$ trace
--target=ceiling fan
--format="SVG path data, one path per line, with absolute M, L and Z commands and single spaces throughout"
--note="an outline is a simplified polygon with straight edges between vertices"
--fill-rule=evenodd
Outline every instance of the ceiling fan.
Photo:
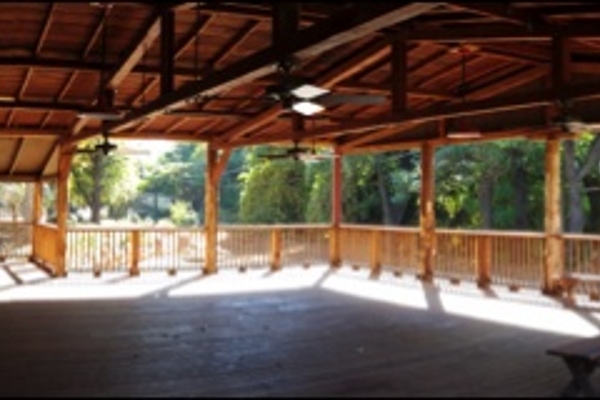
M 450 139 L 469 139 L 481 137 L 481 131 L 468 122 L 470 121 L 463 117 L 448 120 L 447 122 L 446 137 Z M 461 81 L 457 87 L 455 92 L 460 98 L 462 104 L 465 104 L 465 97 L 469 90 L 469 86 L 466 81 L 466 56 L 478 50 L 479 47 L 463 44 L 451 50 L 452 52 L 461 55 Z
M 98 97 L 95 104 L 91 107 L 81 110 L 78 114 L 78 118 L 84 118 L 95 119 L 103 121 L 114 121 L 123 118 L 123 110 L 114 107 L 114 100 L 115 90 L 107 87 L 105 72 L 106 68 L 106 51 L 108 32 L 108 13 L 113 4 L 107 3 L 96 3 L 93 5 L 103 8 L 101 44 L 101 49 L 102 57 L 99 84 Z
M 552 125 L 560 128 L 565 132 L 576 134 L 587 132 L 600 132 L 600 123 L 587 123 L 574 113 L 572 109 L 573 107 L 571 102 L 567 100 L 557 100 L 556 103 L 559 113 L 557 116 L 552 119 Z
M 295 140 L 292 148 L 288 148 L 282 153 L 271 153 L 258 155 L 258 157 L 268 159 L 293 159 L 297 161 L 311 162 L 324 160 L 338 157 L 337 154 L 330 152 L 318 151 L 315 145 L 310 148 L 299 146 L 299 141 Z
M 259 158 L 270 159 L 270 160 L 275 159 L 286 159 L 290 158 L 299 161 L 302 154 L 310 152 L 311 149 L 304 147 L 299 147 L 299 141 L 295 140 L 292 148 L 288 148 L 282 153 L 272 153 L 262 154 L 258 155 Z
M 117 144 L 110 142 L 108 136 L 108 132 L 105 126 L 106 122 L 102 122 L 102 141 L 94 146 L 90 147 L 76 149 L 73 153 L 76 154 L 102 154 L 106 156 L 112 153 L 117 153 L 131 155 L 148 155 L 150 154 L 148 150 L 130 149 L 120 149 Z
M 291 73 L 297 66 L 297 61 L 290 57 L 284 57 L 276 64 L 277 74 L 277 83 L 266 86 L 263 93 L 259 97 L 245 96 L 232 97 L 215 95 L 205 96 L 200 95 L 195 100 L 196 105 L 213 100 L 241 100 L 253 102 L 257 101 L 268 106 L 280 103 L 284 112 L 294 112 L 306 116 L 311 116 L 325 110 L 329 107 L 346 103 L 360 105 L 378 105 L 387 101 L 387 96 L 381 95 L 334 93 L 328 89 L 312 84 L 307 79 Z M 193 116 L 194 109 L 178 109 L 168 111 L 172 115 Z

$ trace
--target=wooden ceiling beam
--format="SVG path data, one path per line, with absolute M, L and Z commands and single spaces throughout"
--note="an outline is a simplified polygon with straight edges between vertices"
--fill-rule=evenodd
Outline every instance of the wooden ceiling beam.
M 44 139 L 53 140 L 65 134 L 67 131 L 47 130 L 28 129 L 22 128 L 0 128 L 0 139 L 30 138 L 35 139 Z
M 525 27 L 521 28 L 514 26 L 473 26 L 464 28 L 458 27 L 452 29 L 444 28 L 413 29 L 407 35 L 407 40 L 414 42 L 432 42 L 447 43 L 460 42 L 483 43 L 514 41 L 532 42 L 539 41 L 549 42 L 553 34 L 557 33 L 569 38 L 594 39 L 600 39 L 600 34 L 596 24 L 588 23 L 579 23 L 575 25 L 565 26 L 539 26 L 532 30 Z
M 556 99 L 564 97 L 574 100 L 582 100 L 600 97 L 600 83 L 578 83 L 564 86 L 560 93 L 551 88 L 532 93 L 515 95 L 456 104 L 450 104 L 443 107 L 433 107 L 428 109 L 415 111 L 410 110 L 397 116 L 382 116 L 344 124 L 336 126 L 316 129 L 307 131 L 303 136 L 307 139 L 353 134 L 409 124 L 430 122 L 445 118 L 452 118 L 493 113 L 546 106 L 555 103 Z M 274 136 L 265 136 L 261 138 L 263 144 L 278 140 L 289 140 L 290 134 Z M 233 145 L 240 146 L 248 144 L 243 140 L 239 140 Z
M 47 102 L 28 100 L 15 100 L 17 101 L 5 102 L 0 102 L 0 109 L 8 108 L 13 109 L 36 110 L 41 112 L 52 111 L 70 111 L 77 112 L 83 109 L 83 104 L 78 104 L 59 102 Z
M 159 36 L 161 32 L 161 15 L 159 11 L 154 11 L 129 45 L 124 51 L 125 56 L 121 60 L 117 66 L 113 68 L 106 79 L 107 87 L 115 89 L 119 86 L 139 62 L 148 49 L 149 49 Z
M 483 16 L 490 17 L 506 22 L 522 26 L 527 26 L 530 22 L 529 18 L 520 11 L 511 7 L 510 3 L 494 2 L 487 2 L 483 3 L 473 2 L 451 2 L 450 4 L 460 9 L 476 13 Z
M 360 91 L 373 94 L 389 95 L 390 93 L 391 82 L 387 81 L 382 83 L 374 84 L 359 82 L 352 80 L 346 80 L 336 85 L 335 90 Z M 456 94 L 449 92 L 434 91 L 410 86 L 408 88 L 407 95 L 411 97 L 424 98 L 429 98 L 431 99 L 449 101 L 458 100 L 459 98 Z
M 301 31 L 293 45 L 293 55 L 301 59 L 314 56 L 333 48 L 355 40 L 375 31 L 406 21 L 439 6 L 442 3 L 412 3 L 400 6 L 394 3 L 375 3 L 365 6 L 357 6 Z M 161 97 L 136 110 L 131 112 L 120 121 L 110 123 L 108 129 L 112 132 L 125 129 L 139 119 L 161 113 L 168 108 L 177 108 L 183 106 L 190 99 L 202 94 L 206 95 L 215 94 L 272 73 L 272 66 L 281 56 L 270 47 L 252 55 L 197 82 L 191 82 L 186 84 L 169 94 Z
M 177 46 L 174 56 L 175 62 L 185 51 L 202 33 L 208 26 L 212 19 L 212 15 L 211 17 L 197 20 L 186 35 Z M 142 87 L 142 89 L 128 103 L 133 106 L 134 105 L 141 101 L 154 86 L 159 83 L 160 70 L 143 68 L 140 66 L 134 68 L 134 72 L 139 69 L 142 74 L 153 73 L 158 74 L 152 77 L 147 85 Z M 207 72 L 206 67 L 202 70 L 195 69 L 187 74 L 191 77 L 197 78 Z M 174 67 L 174 75 L 182 75 L 180 70 Z
M 9 183 L 33 182 L 34 182 L 39 180 L 37 176 L 35 175 L 30 174 L 26 174 L 8 175 L 0 174 L 0 182 Z

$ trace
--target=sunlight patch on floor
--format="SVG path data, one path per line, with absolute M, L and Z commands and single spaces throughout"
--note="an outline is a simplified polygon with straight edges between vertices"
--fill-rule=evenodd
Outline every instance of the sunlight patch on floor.
M 369 280 L 367 276 L 368 272 L 364 270 L 355 271 L 350 269 L 342 269 L 327 277 L 320 286 L 321 288 L 339 293 L 355 296 L 371 300 L 379 301 L 397 305 L 413 307 L 423 309 L 427 309 L 427 302 L 423 292 L 418 289 L 418 282 L 413 279 L 411 280 L 402 278 L 402 285 L 398 283 L 394 284 L 392 280 L 386 276 L 376 280 Z
M 471 297 L 467 298 L 459 295 L 452 295 L 441 293 L 440 300 L 444 311 L 450 314 L 462 316 L 535 330 L 582 337 L 590 337 L 600 334 L 600 328 L 570 309 L 507 301 L 501 298 L 496 299 L 486 298 L 476 299 Z
M 182 282 L 199 273 L 181 273 L 171 277 L 162 272 L 151 272 L 137 277 L 129 277 L 127 273 L 104 273 L 101 277 L 95 278 L 88 273 L 72 273 L 66 278 L 56 278 L 38 284 L 18 285 L 0 292 L 0 302 L 23 301 L 44 301 L 122 299 L 143 297 L 168 288 Z
M 275 272 L 271 272 L 267 269 L 259 269 L 251 270 L 241 273 L 235 270 L 221 271 L 216 274 L 197 280 L 179 288 L 174 288 L 167 293 L 169 297 L 215 295 L 242 293 L 298 290 L 313 287 L 328 272 L 328 268 L 324 267 L 312 267 L 308 269 L 300 267 L 286 267 L 285 269 Z

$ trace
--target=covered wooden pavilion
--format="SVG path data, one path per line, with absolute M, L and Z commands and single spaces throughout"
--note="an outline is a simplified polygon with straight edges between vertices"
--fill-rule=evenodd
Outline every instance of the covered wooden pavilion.
M 50 268 L 55 277 L 67 276 L 68 208 L 67 182 L 74 150 L 85 140 L 105 134 L 109 139 L 166 140 L 200 142 L 208 144 L 202 272 L 210 275 L 218 270 L 218 184 L 232 150 L 243 146 L 316 142 L 342 155 L 416 148 L 421 150 L 420 226 L 417 230 L 391 233 L 381 229 L 362 236 L 361 255 L 355 255 L 346 247 L 351 229 L 343 226 L 341 199 L 341 157 L 333 159 L 332 212 L 325 261 L 333 267 L 354 256 L 374 270 L 400 256 L 402 239 L 411 237 L 411 269 L 424 281 L 445 273 L 439 262 L 441 232 L 436 231 L 434 208 L 434 153 L 437 146 L 513 138 L 545 141 L 545 232 L 518 237 L 531 246 L 519 256 L 535 271 L 536 286 L 546 293 L 557 293 L 562 284 L 565 240 L 561 222 L 560 141 L 576 137 L 564 115 L 570 112 L 589 124 L 600 121 L 596 113 L 600 91 L 600 6 L 594 2 L 334 2 L 330 3 L 222 2 L 71 2 L 67 3 L 17 2 L 0 5 L 0 182 L 35 182 L 32 259 Z M 378 104 L 339 103 L 310 118 L 290 111 L 284 101 L 265 102 L 265 90 L 280 81 L 277 66 L 284 60 L 294 60 L 293 74 L 337 94 L 355 95 L 378 94 L 386 99 Z M 494 281 L 495 255 L 511 235 L 471 234 L 463 260 L 470 260 L 464 272 L 482 287 Z M 40 224 L 42 182 L 57 183 L 57 225 Z M 275 229 L 268 234 L 271 248 L 266 261 L 274 268 L 282 267 L 282 230 Z M 139 231 L 131 231 L 127 266 L 132 276 L 140 273 Z M 467 123 L 477 127 L 477 135 L 453 137 L 453 127 Z M 102 121 L 89 115 L 89 111 L 117 113 L 118 117 Z M 503 275 L 503 284 L 515 285 Z
M 66 184 L 74 147 L 84 140 L 101 134 L 102 129 L 111 138 L 178 140 L 206 142 L 209 148 L 206 188 L 206 272 L 216 271 L 217 185 L 231 149 L 241 146 L 311 140 L 331 146 L 339 155 L 416 147 L 422 149 L 422 174 L 420 240 L 420 274 L 431 277 L 435 220 L 432 206 L 434 148 L 445 144 L 521 137 L 546 141 L 546 228 L 543 289 L 551 290 L 561 270 L 560 164 L 559 151 L 561 139 L 574 137 L 571 131 L 553 122 L 567 107 L 588 122 L 594 122 L 599 75 L 597 5 L 591 2 L 437 3 L 226 3 L 28 3 L 0 3 L 2 31 L 0 38 L 0 116 L 1 126 L 0 179 L 4 181 L 58 181 L 58 220 L 50 260 L 57 275 L 65 275 L 67 191 Z M 319 87 L 349 94 L 382 93 L 387 100 L 380 104 L 336 104 L 306 125 L 302 114 L 286 112 L 280 102 L 261 102 L 266 87 L 278 82 L 276 65 L 288 56 L 294 58 L 294 71 Z M 331 263 L 339 261 L 340 188 L 340 158 L 334 164 Z M 468 117 L 481 133 L 475 138 L 451 138 L 449 125 Z M 102 123 L 80 113 L 101 108 L 120 111 L 120 118 Z

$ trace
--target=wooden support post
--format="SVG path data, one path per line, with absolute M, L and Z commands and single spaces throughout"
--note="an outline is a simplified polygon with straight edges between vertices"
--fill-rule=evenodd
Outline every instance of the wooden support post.
M 72 154 L 72 146 L 62 144 L 57 147 L 59 152 L 58 167 L 56 204 L 57 220 L 56 255 L 55 276 L 60 277 L 64 277 L 67 275 L 66 266 L 67 237 L 67 225 L 69 209 L 68 204 L 68 180 L 71 168 Z
M 479 288 L 487 288 L 491 282 L 491 237 L 486 235 L 484 236 L 478 236 L 476 240 L 476 268 L 477 284 Z
M 217 150 L 209 145 L 207 149 L 207 157 L 205 185 L 205 259 L 204 274 L 211 274 L 217 272 L 217 254 L 218 212 L 218 191 L 215 171 L 217 167 Z
M 140 231 L 136 229 L 130 232 L 130 261 L 129 272 L 130 276 L 139 276 L 140 274 L 139 266 L 140 254 Z
M 174 71 L 175 37 L 175 15 L 172 9 L 164 7 L 161 14 L 160 35 L 160 50 L 161 54 L 160 63 L 161 68 L 160 89 L 161 95 L 166 95 L 172 92 L 174 87 Z
M 38 256 L 39 250 L 37 247 L 37 242 L 35 239 L 36 231 L 37 227 L 40 223 L 42 215 L 43 201 L 43 184 L 41 180 L 39 180 L 34 183 L 33 199 L 32 210 L 32 227 L 33 231 L 32 252 L 29 258 L 30 261 L 34 261 Z
M 217 272 L 217 267 L 218 255 L 217 248 L 218 244 L 217 237 L 218 234 L 219 182 L 221 176 L 229 159 L 230 153 L 229 149 L 224 150 L 219 157 L 219 150 L 210 143 L 207 148 L 207 159 L 205 181 L 205 265 L 203 270 L 204 274 L 212 274 Z
M 271 270 L 275 271 L 281 269 L 282 264 L 281 263 L 281 256 L 282 234 L 281 229 L 276 228 L 271 231 Z
M 391 96 L 392 100 L 391 109 L 392 115 L 398 115 L 406 111 L 408 90 L 407 85 L 407 44 L 404 29 L 392 37 L 391 50 L 391 81 L 392 85 L 391 90 Z
M 331 194 L 331 216 L 332 222 L 330 232 L 330 266 L 335 268 L 341 266 L 341 259 L 340 236 L 341 235 L 340 226 L 343 218 L 342 211 L 342 155 L 338 146 L 335 150 L 336 157 L 333 158 L 332 163 L 332 174 L 331 183 L 332 187 Z
M 370 256 L 370 260 L 371 278 L 375 278 L 379 276 L 381 271 L 381 261 L 382 239 L 382 234 L 384 233 L 378 230 L 373 230 L 371 233 Z
M 560 161 L 560 139 L 552 136 L 546 141 L 545 164 L 545 231 L 546 235 L 545 242 L 544 267 L 544 279 L 542 291 L 548 294 L 555 294 L 557 289 L 556 284 L 556 279 L 562 275 L 563 271 L 562 230 L 561 205 L 561 184 Z
M 419 278 L 425 281 L 430 281 L 433 277 L 433 267 L 435 252 L 435 214 L 434 203 L 435 199 L 434 194 L 434 165 L 435 147 L 430 143 L 424 142 L 421 147 L 421 181 L 420 204 L 420 269 Z

